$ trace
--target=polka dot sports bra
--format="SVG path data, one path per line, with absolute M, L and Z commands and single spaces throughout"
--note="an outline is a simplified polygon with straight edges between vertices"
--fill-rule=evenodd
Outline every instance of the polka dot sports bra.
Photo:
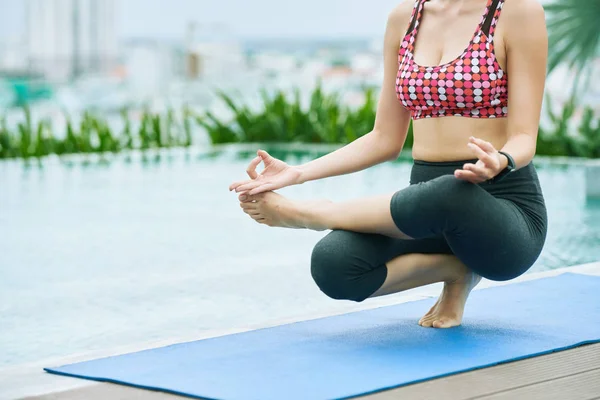
M 495 118 L 507 116 L 508 83 L 506 74 L 499 65 L 494 53 L 493 36 L 504 0 L 488 0 L 484 14 L 466 50 L 454 60 L 442 65 L 434 66 L 421 66 L 415 63 L 413 53 L 424 6 L 428 0 L 417 0 L 414 6 L 409 27 L 400 47 L 398 60 L 399 66 L 396 83 L 396 95 L 404 107 L 411 111 L 412 120 L 446 116 L 459 116 L 477 118 Z

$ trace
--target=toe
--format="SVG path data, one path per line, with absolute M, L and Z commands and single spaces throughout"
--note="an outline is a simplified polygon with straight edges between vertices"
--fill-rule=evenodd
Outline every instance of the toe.
M 445 326 L 446 325 L 444 320 L 442 319 L 436 319 L 435 321 L 434 319 L 432 326 L 435 328 L 444 328 Z
M 426 321 L 434 319 L 436 314 L 437 308 L 439 301 L 434 304 L 434 305 L 419 321 L 419 325 L 423 326 L 422 323 L 424 323 Z
M 242 202 L 241 204 L 240 202 L 240 207 L 244 209 L 245 210 L 255 210 L 257 207 L 256 203 L 248 202 Z
M 264 197 L 264 193 L 260 193 L 260 194 L 251 195 L 247 195 L 246 202 L 259 201 L 263 199 Z
M 440 319 L 436 319 L 433 323 L 433 327 L 436 328 L 442 328 L 442 329 L 446 328 L 450 328 L 458 325 L 458 324 L 454 319 L 444 318 L 438 318 Z

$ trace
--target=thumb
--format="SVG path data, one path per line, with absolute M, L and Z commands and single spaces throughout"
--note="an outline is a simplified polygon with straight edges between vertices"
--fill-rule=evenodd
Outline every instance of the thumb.
M 272 160 L 272 156 L 269 155 L 266 151 L 262 150 L 258 150 L 257 155 L 262 158 L 262 159 L 265 163 L 270 161 Z

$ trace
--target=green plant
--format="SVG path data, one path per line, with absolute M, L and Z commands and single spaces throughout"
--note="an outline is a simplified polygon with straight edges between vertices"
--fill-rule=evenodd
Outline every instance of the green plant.
M 300 93 L 297 89 L 290 97 L 287 93 L 280 91 L 270 94 L 265 91 L 260 92 L 263 105 L 262 110 L 254 111 L 249 106 L 235 101 L 231 95 L 219 92 L 218 97 L 224 102 L 232 116 L 231 120 L 225 121 L 218 118 L 210 111 L 196 117 L 198 124 L 205 128 L 213 144 L 244 142 L 292 142 L 315 143 L 345 143 L 354 140 L 372 129 L 375 119 L 376 98 L 374 88 L 365 89 L 365 101 L 361 107 L 354 109 L 343 105 L 339 95 L 325 93 L 321 87 L 317 86 L 310 96 L 307 107 L 303 107 Z
M 598 26 L 600 19 L 600 2 L 596 0 L 589 1 L 583 0 L 554 0 L 544 6 L 547 16 L 547 26 L 549 34 L 549 72 L 553 71 L 560 63 L 564 63 L 577 72 L 575 88 L 581 78 L 589 78 L 593 68 L 592 61 L 600 55 L 600 30 Z
M 24 110 L 25 117 L 25 121 L 18 124 L 19 138 L 18 142 L 19 144 L 19 155 L 24 158 L 30 157 L 30 153 L 32 141 L 32 133 L 33 129 L 32 126 L 31 113 L 27 106 Z
M 600 158 L 600 119 L 595 117 L 593 110 L 590 108 L 586 108 L 584 112 L 581 122 L 578 129 L 580 143 L 579 145 L 580 153 L 583 157 L 594 158 Z
M 184 147 L 188 147 L 192 145 L 192 130 L 191 121 L 193 114 L 190 108 L 186 104 L 183 111 L 183 130 L 184 138 L 182 144 Z
M 15 132 L 11 132 L 4 117 L 0 117 L 0 158 L 22 157 L 26 159 L 32 157 L 40 158 L 49 154 L 93 153 L 114 152 L 130 149 L 147 149 L 177 146 L 189 147 L 193 144 L 195 126 L 204 127 L 212 144 L 233 143 L 312 143 L 343 144 L 348 143 L 371 131 L 375 123 L 376 91 L 372 88 L 365 88 L 364 103 L 355 108 L 343 105 L 338 94 L 325 93 L 321 87 L 316 87 L 304 105 L 298 89 L 290 94 L 279 91 L 274 93 L 261 92 L 262 107 L 256 111 L 225 93 L 219 93 L 219 97 L 227 106 L 232 116 L 224 121 L 210 112 L 196 114 L 186 105 L 179 114 L 170 108 L 165 114 L 153 113 L 146 109 L 141 115 L 137 129 L 132 128 L 133 122 L 127 110 L 120 110 L 123 126 L 122 131 L 115 131 L 103 117 L 85 111 L 77 123 L 67 115 L 65 121 L 65 134 L 57 138 L 53 133 L 53 126 L 46 119 L 34 123 L 29 109 L 23 108 L 24 118 L 17 124 Z M 575 101 L 570 101 L 557 112 L 552 106 L 547 107 L 549 123 L 539 129 L 537 151 L 539 155 L 600 158 L 600 119 L 591 108 L 583 109 L 581 117 L 577 117 Z M 412 148 L 413 143 L 412 124 L 410 126 L 404 149 Z M 579 121 L 576 127 L 574 122 L 576 117 Z
M 127 149 L 133 149 L 133 138 L 132 134 L 131 121 L 128 115 L 128 109 L 121 109 L 121 117 L 123 121 L 124 128 L 123 129 L 123 133 L 119 144 L 120 148 Z
M 0 121 L 0 158 L 9 158 L 15 156 L 14 149 L 16 146 L 14 140 L 7 127 L 6 118 L 1 116 Z

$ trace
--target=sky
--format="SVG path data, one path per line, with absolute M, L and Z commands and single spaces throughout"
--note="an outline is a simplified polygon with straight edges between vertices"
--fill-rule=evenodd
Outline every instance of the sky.
M 196 21 L 205 27 L 215 23 L 227 25 L 234 36 L 242 38 L 266 38 L 289 37 L 296 38 L 367 37 L 382 37 L 388 13 L 400 0 L 298 0 L 294 1 L 284 0 L 116 0 L 118 36 L 123 39 L 134 37 L 142 37 L 176 39 L 183 38 L 188 21 Z M 23 33 L 25 25 L 25 0 L 0 0 L 0 40 L 18 36 Z

